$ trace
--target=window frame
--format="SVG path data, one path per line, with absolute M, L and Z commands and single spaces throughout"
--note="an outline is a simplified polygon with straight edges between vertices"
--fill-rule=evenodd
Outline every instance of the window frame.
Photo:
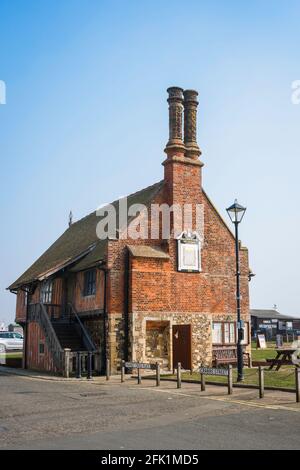
M 221 324 L 221 330 L 222 342 L 220 343 L 214 343 L 212 337 L 212 345 L 215 346 L 232 346 L 237 344 L 237 322 L 235 321 L 225 321 L 221 320 L 223 321 L 212 321 L 212 330 L 213 328 L 213 324 Z M 229 340 L 231 336 L 230 327 L 230 325 L 233 324 L 234 332 L 234 341 L 232 342 L 225 342 L 225 324 L 229 324 Z M 250 342 L 250 338 L 249 333 L 250 333 L 249 322 L 247 321 L 243 324 L 248 326 L 244 329 L 247 329 L 246 334 L 243 342 L 242 343 L 243 346 L 247 346 Z
M 212 330 L 213 332 L 213 328 L 214 324 L 218 324 L 221 325 L 221 338 L 223 341 L 223 322 L 221 321 L 213 321 L 212 324 Z M 213 336 L 212 338 L 212 345 L 221 345 L 224 343 L 220 342 L 214 343 L 213 340 Z
M 244 328 L 244 340 L 241 341 L 241 344 L 244 346 L 246 346 L 250 344 L 250 327 L 249 322 L 244 322 L 244 325 L 248 327 Z M 245 333 L 246 331 L 246 335 Z
M 223 324 L 223 344 L 227 346 L 234 345 L 237 343 L 237 337 L 236 324 L 235 320 L 234 322 L 230 321 L 224 321 Z M 225 325 L 229 325 L 229 340 L 227 343 L 225 340 Z M 233 341 L 230 341 L 231 337 L 231 325 L 233 325 L 233 332 L 234 336 Z
M 45 304 L 51 304 L 52 300 L 53 292 L 53 280 L 47 280 L 42 283 L 40 297 L 42 303 Z
M 13 332 L 14 338 L 19 339 L 23 339 L 23 335 L 22 337 L 21 333 L 17 332 Z
M 40 341 L 39 344 L 39 355 L 44 355 L 45 353 L 45 345 L 44 341 Z M 42 350 L 41 352 L 41 348 L 42 346 Z
M 97 273 L 96 268 L 93 268 L 88 270 L 84 271 L 83 276 L 83 289 L 82 296 L 85 297 L 93 297 L 96 295 L 97 285 Z

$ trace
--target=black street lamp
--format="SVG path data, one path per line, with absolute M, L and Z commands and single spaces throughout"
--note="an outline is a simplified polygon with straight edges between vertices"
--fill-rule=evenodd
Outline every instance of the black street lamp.
M 239 382 L 244 380 L 243 372 L 243 350 L 242 346 L 243 334 L 243 327 L 241 319 L 241 308 L 240 285 L 240 272 L 239 249 L 238 226 L 242 220 L 246 210 L 246 208 L 242 206 L 235 200 L 234 204 L 226 209 L 229 216 L 231 220 L 235 226 L 235 242 L 236 264 L 236 291 L 237 313 L 237 329 L 238 333 L 237 346 L 237 364 L 238 374 L 237 381 Z

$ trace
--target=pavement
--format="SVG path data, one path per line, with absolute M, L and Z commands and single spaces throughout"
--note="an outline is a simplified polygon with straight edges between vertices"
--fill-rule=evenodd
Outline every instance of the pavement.
M 114 376 L 107 382 L 103 376 L 92 380 L 51 380 L 27 374 L 17 375 L 0 369 L 0 449 L 98 449 L 113 450 L 144 449 L 149 450 L 164 449 L 300 449 L 300 404 L 296 403 L 294 394 L 276 391 L 266 391 L 264 399 L 258 399 L 258 390 L 248 389 L 234 389 L 233 395 L 228 396 L 226 387 L 209 385 L 205 392 L 201 392 L 199 384 L 182 383 L 182 389 L 177 389 L 174 382 L 162 381 L 160 387 L 156 387 L 154 380 L 143 380 L 140 386 L 134 378 L 126 377 L 125 383 L 121 384 L 119 376 Z

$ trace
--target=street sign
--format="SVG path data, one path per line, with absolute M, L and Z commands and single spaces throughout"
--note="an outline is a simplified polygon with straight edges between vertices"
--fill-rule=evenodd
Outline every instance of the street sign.
M 142 369 L 155 370 L 156 368 L 156 364 L 145 363 L 133 362 L 125 362 L 124 367 L 130 369 Z
M 221 376 L 228 376 L 229 372 L 228 369 L 222 368 L 216 368 L 204 367 L 200 367 L 199 370 L 200 374 L 208 375 Z

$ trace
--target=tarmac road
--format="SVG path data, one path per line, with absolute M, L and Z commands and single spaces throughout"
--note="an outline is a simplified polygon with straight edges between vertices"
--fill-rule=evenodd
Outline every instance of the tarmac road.
M 206 392 L 201 393 L 199 385 L 183 383 L 179 391 L 173 382 L 162 382 L 161 387 L 155 387 L 153 382 L 144 380 L 142 385 L 137 385 L 135 380 L 129 378 L 121 385 L 118 378 L 113 378 L 108 382 L 101 378 L 92 381 L 72 382 L 48 380 L 4 374 L 0 371 L 0 449 L 105 449 L 109 450 L 124 449 L 199 449 L 300 449 L 300 405 L 295 403 L 294 394 L 277 392 L 266 392 L 266 397 L 262 400 L 257 399 L 257 391 L 235 389 L 233 396 L 226 395 L 226 387 L 208 386 Z

